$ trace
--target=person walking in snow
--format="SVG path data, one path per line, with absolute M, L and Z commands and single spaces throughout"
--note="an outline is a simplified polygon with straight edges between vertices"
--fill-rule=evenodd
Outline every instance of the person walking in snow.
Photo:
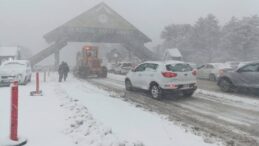
M 70 70 L 68 65 L 65 61 L 63 68 L 64 67 L 63 69 L 64 73 L 64 81 L 66 81 L 68 74 Z
M 58 70 L 59 78 L 59 82 L 62 82 L 63 78 L 64 80 L 65 81 L 66 81 L 69 70 L 69 67 L 67 63 L 63 61 L 62 62 L 59 66 Z
M 62 81 L 64 74 L 64 69 L 65 63 L 63 60 L 62 62 L 59 66 L 58 70 L 59 78 L 59 82 L 63 82 Z

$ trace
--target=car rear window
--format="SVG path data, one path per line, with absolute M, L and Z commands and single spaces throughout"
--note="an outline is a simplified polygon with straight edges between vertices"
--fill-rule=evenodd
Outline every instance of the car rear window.
M 166 67 L 167 71 L 178 72 L 187 72 L 192 71 L 192 67 L 188 64 L 184 64 L 180 63 L 182 64 L 170 64 L 166 65 Z

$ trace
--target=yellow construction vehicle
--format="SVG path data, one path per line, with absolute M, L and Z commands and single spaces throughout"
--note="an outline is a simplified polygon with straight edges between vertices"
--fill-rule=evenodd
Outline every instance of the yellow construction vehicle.
M 81 78 L 86 78 L 93 75 L 97 75 L 97 77 L 104 78 L 108 77 L 107 76 L 107 69 L 105 66 L 101 66 L 102 61 L 98 56 L 98 47 L 94 46 L 84 46 L 81 51 L 77 53 L 76 62 L 76 68 L 75 73 Z

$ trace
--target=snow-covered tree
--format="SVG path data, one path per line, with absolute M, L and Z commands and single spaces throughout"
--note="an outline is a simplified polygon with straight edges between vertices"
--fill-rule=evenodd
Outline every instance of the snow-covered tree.
M 235 60 L 239 61 L 254 60 L 259 58 L 259 16 L 246 17 L 239 19 L 232 17 L 229 22 L 222 27 L 220 27 L 216 18 L 214 15 L 209 14 L 204 18 L 199 18 L 193 26 L 188 24 L 173 24 L 166 27 L 161 34 L 161 38 L 165 41 L 160 46 L 158 52 L 163 51 L 163 48 L 178 48 L 182 53 L 186 61 L 190 61 L 198 63 L 214 62 L 235 61 Z
M 218 46 L 220 38 L 220 27 L 217 20 L 215 16 L 211 14 L 204 18 L 199 18 L 195 25 L 194 26 L 194 30 L 191 41 L 192 43 L 192 45 L 196 52 L 193 53 L 195 53 L 197 57 L 201 58 L 201 56 L 203 60 L 197 60 L 195 61 L 202 62 L 210 62 L 214 61 L 215 55 L 217 54 L 218 50 Z
M 186 58 L 188 61 L 188 59 L 191 54 L 190 54 L 192 51 L 190 40 L 191 37 L 193 32 L 193 27 L 189 24 L 173 24 L 168 26 L 166 26 L 161 35 L 161 38 L 164 39 L 163 48 L 178 48 L 181 52 Z
M 165 40 L 164 42 L 164 46 L 167 47 L 182 48 L 186 46 L 192 33 L 192 29 L 193 29 L 191 25 L 187 24 L 173 24 L 164 28 L 166 29 L 162 32 L 161 37 L 161 38 Z
M 253 16 L 251 17 L 246 17 L 241 20 L 239 20 L 233 17 L 228 24 L 226 24 L 223 28 L 223 36 L 221 40 L 221 45 L 226 51 L 228 55 L 228 57 L 234 60 L 240 60 L 240 59 L 244 61 L 259 57 L 257 54 L 259 53 L 259 17 L 257 16 Z

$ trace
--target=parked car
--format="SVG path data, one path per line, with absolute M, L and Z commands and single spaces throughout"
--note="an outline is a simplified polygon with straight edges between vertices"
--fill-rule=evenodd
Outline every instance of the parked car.
M 114 72 L 118 74 L 126 74 L 132 69 L 133 65 L 132 63 L 128 62 L 120 62 L 122 63 L 118 63 L 118 65 L 116 65 L 115 69 L 114 67 Z
M 223 73 L 220 77 L 217 83 L 218 85 L 223 91 L 228 92 L 232 91 L 236 88 L 242 88 L 259 90 L 259 61 L 255 62 L 252 62 L 244 65 L 240 67 L 235 70 Z
M 211 63 L 203 65 L 198 68 L 197 77 L 203 79 L 208 79 L 212 81 L 214 81 L 218 80 L 218 79 L 222 73 L 232 69 L 228 64 L 220 63 Z
M 114 73 L 114 72 L 116 65 L 115 63 L 110 63 L 106 64 L 108 71 L 109 72 Z
M 10 60 L 12 61 L 7 61 L 3 63 L 2 64 L 0 68 L 0 84 L 5 86 L 6 85 L 11 85 L 9 84 L 15 80 L 18 80 L 19 84 L 23 84 L 24 85 L 31 81 L 31 74 L 32 74 L 31 70 L 31 66 L 29 61 L 25 60 Z
M 243 66 L 253 62 L 254 61 L 243 61 L 245 62 L 240 62 L 238 66 L 238 68 L 242 67 Z
M 128 73 L 125 80 L 125 86 L 126 90 L 131 90 L 135 88 L 143 89 L 149 91 L 150 93 L 152 98 L 157 99 L 161 99 L 164 93 L 183 93 L 183 95 L 188 97 L 193 95 L 194 91 L 197 89 L 196 80 L 196 70 L 193 70 L 190 66 L 190 65 L 180 61 L 154 62 L 149 61 L 143 63 L 139 65 Z
M 229 61 L 224 64 L 228 64 L 231 68 L 235 69 L 238 68 L 238 67 L 240 63 L 241 62 L 233 61 Z

